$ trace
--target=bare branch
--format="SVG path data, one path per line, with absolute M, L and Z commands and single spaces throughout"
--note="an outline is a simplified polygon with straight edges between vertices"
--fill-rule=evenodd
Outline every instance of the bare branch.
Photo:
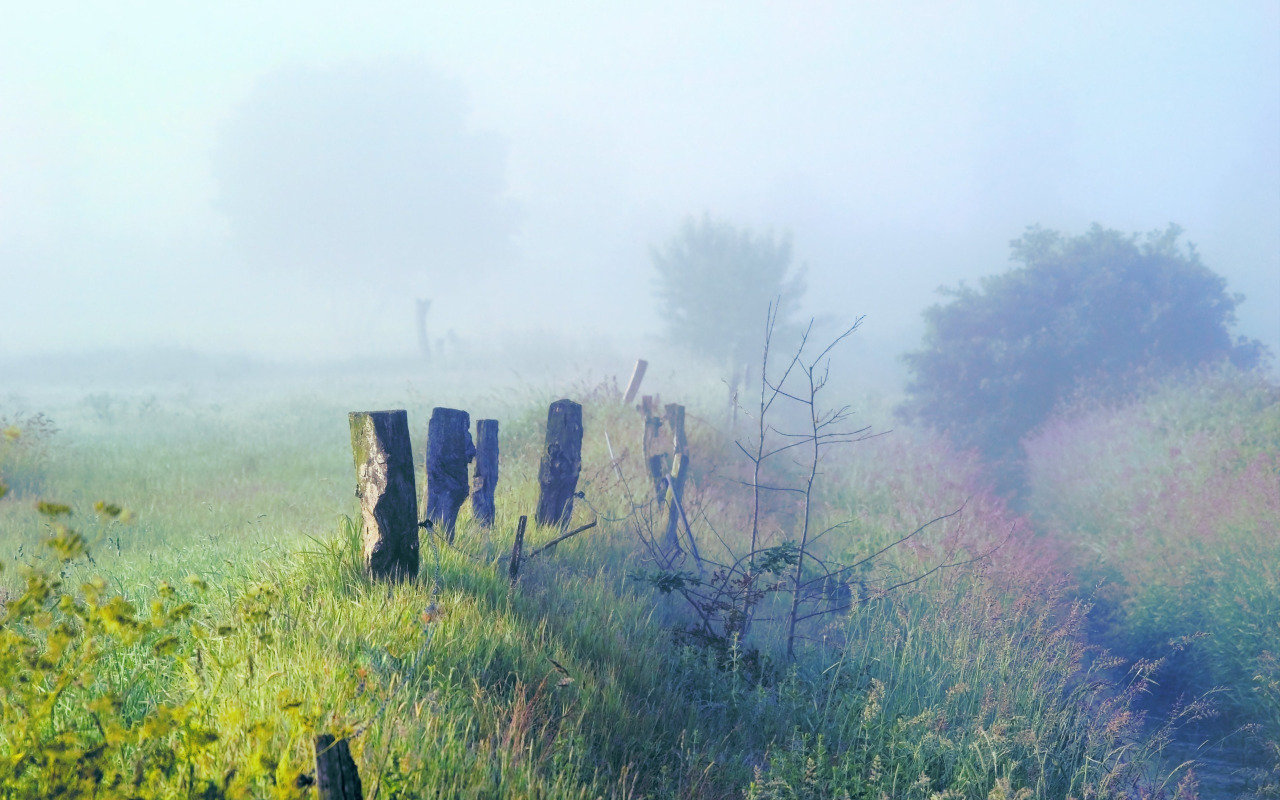
M 560 543 L 589 529 L 596 527 L 598 520 L 594 520 L 589 523 L 583 525 L 556 538 L 525 556 L 525 561 L 531 560 L 538 555 L 551 549 Z

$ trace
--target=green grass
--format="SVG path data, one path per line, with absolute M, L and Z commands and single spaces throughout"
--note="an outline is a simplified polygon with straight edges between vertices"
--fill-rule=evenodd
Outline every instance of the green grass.
M 1099 583 L 1106 613 L 1098 619 L 1103 639 L 1115 649 L 1138 657 L 1178 649 L 1158 698 L 1215 694 L 1231 747 L 1249 754 L 1275 792 L 1280 735 L 1280 535 L 1280 390 L 1258 376 L 1217 368 L 1158 385 L 1140 397 L 1118 406 L 1080 405 L 1043 430 L 1029 444 L 1033 508 L 1040 524 L 1069 546 L 1068 559 L 1085 585 Z
M 1191 796 L 1190 786 L 1154 772 L 1161 738 L 1145 735 L 1132 703 L 1151 678 L 1147 667 L 1127 674 L 1082 641 L 1087 609 L 1027 560 L 1036 542 L 1020 539 L 977 565 L 947 570 L 809 626 L 796 661 L 783 659 L 779 630 L 764 622 L 725 655 L 678 644 L 670 630 L 682 620 L 680 606 L 626 576 L 643 566 L 626 495 L 605 453 L 606 429 L 633 491 L 641 486 L 637 419 L 606 386 L 573 392 L 587 407 L 582 490 L 575 520 L 601 513 L 601 524 L 528 565 L 513 588 L 504 573 L 516 517 L 533 506 L 545 396 L 488 406 L 504 427 L 496 528 L 482 532 L 463 511 L 455 549 L 424 547 L 420 581 L 392 586 L 368 582 L 359 566 L 346 408 L 316 401 L 246 401 L 218 408 L 153 406 L 146 414 L 74 420 L 52 441 L 40 495 L 74 507 L 67 524 L 88 536 L 92 558 L 60 563 L 38 544 L 58 522 L 39 516 L 28 493 L 0 500 L 0 531 L 10 609 L 21 606 L 20 568 L 63 576 L 60 591 L 85 603 L 81 582 L 100 574 L 106 599 L 117 593 L 139 610 L 163 601 L 134 635 L 122 637 L 73 619 L 70 629 L 97 647 L 80 681 L 42 716 L 5 717 L 0 756 L 14 757 L 18 730 L 37 730 L 36 743 L 69 736 L 88 752 L 104 741 L 87 710 L 91 697 L 117 696 L 120 708 L 105 715 L 127 731 L 101 757 L 132 781 L 131 764 L 161 765 L 142 783 L 153 796 L 306 796 L 313 735 L 325 731 L 348 735 L 369 797 L 1120 797 L 1163 782 L 1166 796 Z M 972 467 L 934 444 L 906 441 L 887 457 L 873 450 L 832 464 L 822 513 L 833 522 L 851 520 L 823 540 L 829 554 L 862 554 L 969 499 L 964 513 L 902 547 L 866 578 L 875 588 L 1007 539 L 1012 518 L 994 498 L 974 495 Z M 744 536 L 735 462 L 719 432 L 694 424 L 695 479 L 689 495 L 708 553 L 717 546 L 708 523 L 732 546 Z M 38 652 L 65 610 L 5 623 Z M 51 776 L 37 766 L 5 783 L 8 797 L 41 796 Z M 72 665 L 54 657 L 40 675 L 4 690 L 41 693 Z M 91 512 L 98 499 L 118 503 L 137 515 L 131 525 Z M 784 541 L 793 513 L 783 504 L 770 509 L 771 534 Z M 403 402 L 421 450 L 428 408 Z M 165 616 L 188 601 L 190 616 Z M 531 547 L 552 534 L 534 530 Z

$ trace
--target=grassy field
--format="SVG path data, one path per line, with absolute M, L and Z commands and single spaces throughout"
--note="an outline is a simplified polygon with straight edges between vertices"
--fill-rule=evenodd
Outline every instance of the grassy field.
M 1250 714 L 1252 741 L 1275 743 L 1275 539 L 1273 390 L 1223 377 L 1209 389 L 1168 388 L 1136 408 L 1075 413 L 1033 443 L 1033 516 L 1021 516 L 984 490 L 977 462 L 920 433 L 898 432 L 830 455 L 816 497 L 822 554 L 851 561 L 876 551 L 934 517 L 960 511 L 883 555 L 858 575 L 867 590 L 849 610 L 809 621 L 794 659 L 786 659 L 781 626 L 763 620 L 725 650 L 697 646 L 676 633 L 689 621 L 678 599 L 631 577 L 651 567 L 637 541 L 640 420 L 609 383 L 466 396 L 434 394 L 409 382 L 223 397 L 96 395 L 46 404 L 55 433 L 21 415 L 0 459 L 10 494 L 0 501 L 1 585 L 5 591 L 0 796 L 311 797 L 312 738 L 323 731 L 348 737 L 369 797 L 1099 798 L 1196 796 L 1194 771 L 1163 757 L 1175 729 L 1204 713 L 1199 696 L 1233 680 L 1219 700 Z M 432 405 L 453 405 L 501 420 L 503 457 L 496 527 L 480 530 L 463 510 L 455 548 L 424 546 L 420 580 L 389 587 L 363 577 L 346 412 L 359 408 L 407 407 L 418 460 Z M 505 572 L 517 515 L 531 513 L 547 402 L 560 395 L 584 403 L 586 436 L 576 524 L 596 517 L 601 524 L 531 563 L 513 587 Z M 710 391 L 689 391 L 695 473 L 687 500 L 704 553 L 740 547 L 746 534 L 742 469 Z M 1107 454 L 1126 480 L 1089 467 L 1084 428 L 1113 443 L 1126 418 L 1185 406 L 1186 428 L 1161 422 L 1123 455 Z M 766 536 L 781 544 L 794 534 L 795 508 L 779 501 L 768 509 Z M 1168 639 L 1193 638 L 1173 672 L 1184 700 L 1166 697 Z M 1188 430 L 1198 445 L 1180 445 L 1199 473 L 1178 472 L 1161 455 Z M 1128 552 L 1159 513 L 1161 538 Z M 885 593 L 935 567 L 992 554 Z M 1240 496 L 1209 509 L 1193 493 L 1217 497 L 1228 486 Z M 69 505 L 70 516 L 39 512 L 36 498 Z M 1207 525 L 1218 525 L 1211 547 L 1188 544 Z M 1167 599 L 1189 590 L 1211 600 L 1203 607 Z M 1089 583 L 1104 572 L 1120 588 L 1094 593 Z M 1231 553 L 1268 547 L 1267 557 L 1232 562 Z M 1159 485 L 1191 493 L 1176 506 Z M 1120 514 L 1154 491 L 1142 513 Z M 64 546 L 62 558 L 42 543 L 52 536 Z M 607 431 L 624 481 L 607 455 Z M 94 512 L 99 500 L 124 509 Z M 1232 573 L 1206 572 L 1207 559 Z M 531 546 L 555 534 L 537 529 Z

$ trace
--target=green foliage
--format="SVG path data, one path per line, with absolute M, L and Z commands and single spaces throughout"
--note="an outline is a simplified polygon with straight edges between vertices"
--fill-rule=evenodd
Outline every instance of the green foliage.
M 1226 294 L 1224 279 L 1203 265 L 1194 247 L 1179 245 L 1181 229 L 1173 225 L 1142 240 L 1097 225 L 1076 238 L 1034 226 L 1012 244 L 1012 259 L 1021 266 L 982 281 L 981 290 L 964 287 L 944 291 L 950 302 L 927 309 L 924 348 L 904 356 L 912 377 L 901 413 L 946 433 L 962 448 L 977 447 L 996 468 L 1003 488 L 1015 488 L 1020 481 L 1021 439 L 1046 419 L 1055 406 L 1083 384 L 1102 391 L 1116 392 L 1139 372 L 1149 376 L 1224 358 L 1250 368 L 1264 356 L 1263 346 L 1255 341 L 1232 341 L 1229 332 L 1241 296 Z
M 652 248 L 651 255 L 657 274 L 656 291 L 667 340 L 735 370 L 758 360 L 764 332 L 761 323 L 771 303 L 777 306 L 780 333 L 795 329 L 793 318 L 805 289 L 801 273 L 793 271 L 790 236 L 758 235 L 706 214 L 700 219 L 686 218 L 677 233 L 661 248 Z
M 39 568 L 26 569 L 24 592 L 4 605 L 0 626 L 0 798 L 169 798 L 302 797 L 312 778 L 296 769 L 281 784 L 282 771 L 265 769 L 262 758 L 230 769 L 217 758 L 217 746 L 228 732 L 217 724 L 207 698 L 197 691 L 177 692 L 177 699 L 166 701 L 164 689 L 142 704 L 130 703 L 130 685 L 142 677 L 115 672 L 123 660 L 141 660 L 150 669 L 172 677 L 186 672 L 199 685 L 211 629 L 227 636 L 245 622 L 261 623 L 270 612 L 260 608 L 230 625 L 214 625 L 197 614 L 199 597 L 184 599 L 171 585 L 161 582 L 145 616 L 122 595 L 111 593 L 105 580 L 94 576 L 75 591 L 68 590 L 59 575 L 88 552 L 83 535 L 58 523 L 46 543 L 56 556 L 59 573 Z M 248 735 L 268 745 L 264 726 L 256 726 Z M 189 583 L 202 592 L 208 588 L 197 578 Z M 70 513 L 59 506 L 54 518 Z
M 125 790 L 99 789 L 98 797 L 122 796 L 141 768 L 143 796 L 305 796 L 312 734 L 327 729 L 347 735 L 369 797 L 740 797 L 930 796 L 923 789 L 949 797 L 1120 797 L 1150 776 L 1152 751 L 1128 705 L 1143 676 L 1117 686 L 1079 639 L 1085 609 L 1005 571 L 961 570 L 936 574 L 903 592 L 872 596 L 848 616 L 832 616 L 783 668 L 766 657 L 779 643 L 759 640 L 759 659 L 738 641 L 716 648 L 684 646 L 666 632 L 664 596 L 624 577 L 638 565 L 618 473 L 638 484 L 646 473 L 638 455 L 622 450 L 635 416 L 611 393 L 584 408 L 590 430 L 610 429 L 619 469 L 599 436 L 585 442 L 582 485 L 590 503 L 601 510 L 598 535 L 565 541 L 551 558 L 533 560 L 513 588 L 497 556 L 510 552 L 517 513 L 536 498 L 539 431 L 532 424 L 505 442 L 496 527 L 480 530 L 464 512 L 453 548 L 442 546 L 418 581 L 388 586 L 369 582 L 361 568 L 359 521 L 339 517 L 337 531 L 307 539 L 315 507 L 331 510 L 330 490 L 350 509 L 351 467 L 342 416 L 331 409 L 287 405 L 308 424 L 279 424 L 285 412 L 238 440 L 216 426 L 145 439 L 119 425 L 84 449 L 110 465 L 91 473 L 67 459 L 49 479 L 74 516 L 38 517 L 34 503 L 6 503 L 0 517 L 6 543 L 19 543 L 18 524 L 41 532 L 73 518 L 89 543 L 120 536 L 121 521 L 107 502 L 94 515 L 77 485 L 119 484 L 124 504 L 146 512 L 124 547 L 54 562 L 41 571 L 52 586 L 27 617 L 92 630 L 60 605 L 102 609 L 92 638 L 101 653 L 37 731 L 45 740 L 70 730 L 83 753 L 105 743 L 88 712 L 117 725 L 127 740 L 104 751 L 101 771 L 119 773 Z M 832 493 L 823 514 L 858 520 L 825 536 L 834 553 L 866 555 L 883 546 L 925 507 L 950 506 L 970 489 L 956 483 L 954 461 L 929 450 L 914 457 L 938 473 L 937 483 L 883 482 L 877 493 L 862 488 L 892 471 L 876 460 L 836 466 L 850 494 Z M 705 481 L 711 492 L 687 496 L 727 538 L 744 535 L 725 519 L 736 511 L 721 482 Z M 5 624 L 0 633 L 24 636 L 35 659 L 46 653 L 47 629 Z M 965 523 L 992 537 L 1006 536 L 1008 519 L 948 520 L 946 535 Z M 795 549 L 775 540 L 763 545 L 770 567 L 787 573 Z M 914 549 L 890 551 L 902 575 L 919 574 Z M 60 587 L 91 568 L 108 579 L 73 592 Z M 276 527 L 232 525 L 268 511 L 284 518 Z M 5 681 L 28 695 L 4 708 L 35 709 L 36 690 Z M 945 540 L 918 540 L 919 548 L 964 549 Z M 47 784 L 8 796 L 48 796 Z M 706 452 L 705 432 L 693 428 L 690 440 Z M 82 552 L 74 537 L 62 536 L 67 554 Z M 894 469 L 910 464 L 910 452 L 893 455 Z M 247 451 L 263 459 L 262 467 L 246 467 Z M 5 654 L 5 669 L 28 663 Z M 0 729 L 0 753 L 12 738 Z M 335 451 L 330 464 L 313 453 Z

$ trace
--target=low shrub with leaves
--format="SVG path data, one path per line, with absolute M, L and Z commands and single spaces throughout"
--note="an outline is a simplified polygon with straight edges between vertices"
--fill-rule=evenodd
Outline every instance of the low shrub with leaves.
M 109 798 L 228 797 L 301 796 L 310 779 L 298 770 L 282 785 L 268 757 L 229 770 L 217 755 L 216 746 L 227 732 L 216 723 L 207 696 L 196 690 L 211 638 L 233 635 L 240 625 L 260 622 L 267 609 L 250 600 L 237 623 L 216 625 L 200 615 L 206 582 L 193 576 L 185 592 L 162 581 L 144 612 L 97 576 L 72 590 L 62 577 L 89 554 L 84 537 L 61 521 L 73 512 L 65 505 L 41 501 L 39 510 L 51 520 L 52 534 L 45 543 L 53 555 L 50 568 L 27 568 L 22 593 L 4 603 L 0 642 L 0 798 Z M 99 503 L 98 512 L 115 518 L 123 512 L 117 505 Z M 268 744 L 260 729 L 239 732 Z

